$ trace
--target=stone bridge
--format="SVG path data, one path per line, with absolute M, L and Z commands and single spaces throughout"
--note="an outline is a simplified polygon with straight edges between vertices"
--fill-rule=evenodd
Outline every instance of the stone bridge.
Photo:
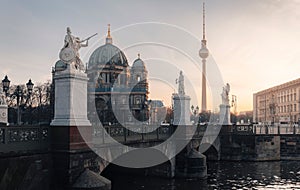
M 104 156 L 100 157 L 91 150 L 82 139 L 76 127 L 23 126 L 0 126 L 0 189 L 17 189 L 21 186 L 26 187 L 30 185 L 33 187 L 50 187 L 55 178 L 65 176 L 66 178 L 61 183 L 66 180 L 70 183 L 74 183 L 80 173 L 86 168 L 88 168 L 96 172 L 100 173 L 110 168 L 111 161 L 115 161 L 114 163 L 122 162 L 127 159 L 137 158 L 137 162 L 140 157 L 140 152 L 130 151 L 130 148 L 145 148 L 154 147 L 160 145 L 171 137 L 178 128 L 177 126 L 161 126 L 154 131 L 151 126 L 142 126 L 131 130 L 118 126 L 108 126 L 101 130 L 95 130 L 91 139 L 93 143 L 90 144 L 96 153 L 105 152 Z M 186 139 L 178 138 L 174 138 L 174 140 L 181 141 L 186 141 L 192 137 L 192 141 L 174 157 L 170 159 L 170 150 L 178 148 L 171 141 L 163 147 L 162 152 L 155 149 L 150 153 L 165 157 L 166 162 L 158 166 L 147 169 L 147 174 L 169 177 L 177 176 L 182 177 L 193 174 L 195 177 L 200 176 L 197 172 L 205 170 L 205 166 L 200 164 L 192 165 L 198 161 L 191 156 L 187 156 L 193 145 L 210 160 L 239 160 L 243 161 L 300 160 L 300 130 L 293 126 L 286 128 L 275 126 L 254 126 L 250 125 L 222 126 L 220 134 L 208 133 L 207 127 L 219 127 L 217 126 L 197 126 L 192 126 L 196 132 L 192 134 L 186 131 L 189 127 L 178 126 L 183 130 L 179 133 L 186 133 Z M 111 142 L 110 135 L 119 145 Z M 192 171 L 195 173 L 188 173 L 188 168 Z M 121 144 L 127 145 L 122 147 Z M 118 155 L 121 151 L 122 155 Z M 55 172 L 55 176 L 51 175 Z

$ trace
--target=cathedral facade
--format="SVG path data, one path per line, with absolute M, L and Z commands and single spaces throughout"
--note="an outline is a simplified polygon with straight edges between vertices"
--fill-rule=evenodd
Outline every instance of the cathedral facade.
M 122 123 L 134 124 L 135 123 L 148 120 L 149 111 L 148 104 L 148 96 L 149 92 L 148 85 L 148 73 L 144 61 L 138 56 L 130 67 L 126 57 L 123 51 L 113 44 L 113 40 L 110 33 L 110 28 L 109 26 L 105 44 L 98 47 L 91 55 L 87 67 L 87 73 L 89 78 L 88 91 L 88 103 L 90 119 L 92 122 L 95 121 L 93 117 L 98 117 L 103 125 L 108 125 Z

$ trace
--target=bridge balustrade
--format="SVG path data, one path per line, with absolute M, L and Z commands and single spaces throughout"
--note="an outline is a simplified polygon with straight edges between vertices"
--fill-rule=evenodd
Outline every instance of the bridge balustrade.
M 255 130 L 255 134 L 289 134 L 300 134 L 300 130 L 299 126 L 293 125 L 282 125 L 277 124 L 273 125 L 254 125 Z
M 254 131 L 253 125 L 247 124 L 243 125 L 233 125 L 232 128 L 232 132 L 235 134 L 249 134 L 247 135 L 255 134 Z
M 142 126 L 132 126 L 128 127 L 118 126 L 108 126 L 104 127 L 105 131 L 104 132 L 103 128 L 98 128 L 95 130 L 94 139 L 95 140 L 102 143 L 110 143 L 109 138 L 110 140 L 109 136 L 113 137 L 113 139 L 121 143 L 128 143 L 142 141 L 140 142 L 147 141 L 162 141 L 168 139 L 173 133 L 175 129 L 175 127 L 170 125 L 171 126 L 160 126 L 160 127 L 148 125 L 144 125 Z
M 15 153 L 28 153 L 36 151 L 47 150 L 51 149 L 50 148 L 49 126 L 3 126 L 5 127 L 0 127 L 0 154 Z

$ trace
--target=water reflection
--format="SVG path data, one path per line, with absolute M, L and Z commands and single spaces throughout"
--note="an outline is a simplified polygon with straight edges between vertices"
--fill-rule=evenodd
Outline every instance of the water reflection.
M 189 190 L 212 189 L 286 189 L 300 189 L 300 161 L 280 161 L 276 162 L 208 162 L 208 176 L 207 180 L 177 179 L 169 179 L 154 177 L 133 176 L 123 175 L 113 177 L 112 181 L 114 190 L 133 190 L 137 189 L 150 190 Z

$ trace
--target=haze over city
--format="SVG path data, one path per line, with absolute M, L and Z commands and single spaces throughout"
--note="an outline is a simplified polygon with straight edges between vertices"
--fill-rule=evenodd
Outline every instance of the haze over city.
M 136 47 L 125 50 L 128 46 L 138 42 L 143 42 L 155 39 L 156 43 L 169 43 L 174 39 L 178 40 L 173 45 L 185 52 L 189 52 L 189 56 L 201 66 L 201 60 L 198 55 L 201 44 L 202 32 L 202 1 L 175 2 L 171 1 L 121 1 L 117 3 L 109 1 L 49 1 L 45 2 L 17 1 L 7 1 L 2 3 L 0 10 L 1 29 L 0 34 L 1 38 L 0 53 L 2 60 L 0 64 L 2 77 L 7 74 L 14 84 L 25 83 L 30 78 L 36 82 L 42 82 L 51 79 L 51 68 L 58 59 L 58 53 L 63 44 L 63 37 L 66 32 L 66 27 L 70 26 L 74 35 L 84 38 L 98 32 L 98 37 L 90 41 L 90 47 L 80 51 L 86 63 L 91 53 L 97 47 L 104 44 L 104 38 L 107 32 L 107 23 L 111 24 L 114 43 L 124 51 L 131 65 L 139 52 L 147 64 L 152 64 L 156 69 L 165 62 L 175 64 L 180 69 L 185 67 L 185 58 L 179 57 L 173 52 L 163 49 L 147 47 Z M 241 0 L 237 1 L 231 0 L 211 0 L 206 2 L 206 30 L 207 46 L 213 59 L 208 64 L 215 61 L 222 75 L 224 83 L 231 83 L 231 93 L 238 97 L 238 111 L 251 110 L 253 93 L 287 81 L 299 78 L 300 61 L 300 38 L 299 34 L 300 26 L 300 0 L 255 0 L 251 1 Z M 150 83 L 150 98 L 158 99 L 162 98 L 168 105 L 170 100 L 169 94 L 174 90 L 168 87 L 166 92 L 162 93 L 160 88 L 153 88 L 155 82 Z M 184 73 L 189 78 L 196 83 L 201 73 L 194 72 Z M 200 103 L 201 80 L 194 88 Z M 174 81 L 178 74 L 175 70 L 173 74 Z M 173 26 L 179 27 L 171 33 Z M 188 48 L 187 41 L 193 41 Z M 133 27 L 138 23 L 149 23 L 136 25 L 141 27 Z M 140 30 L 140 33 L 134 32 L 136 30 Z

